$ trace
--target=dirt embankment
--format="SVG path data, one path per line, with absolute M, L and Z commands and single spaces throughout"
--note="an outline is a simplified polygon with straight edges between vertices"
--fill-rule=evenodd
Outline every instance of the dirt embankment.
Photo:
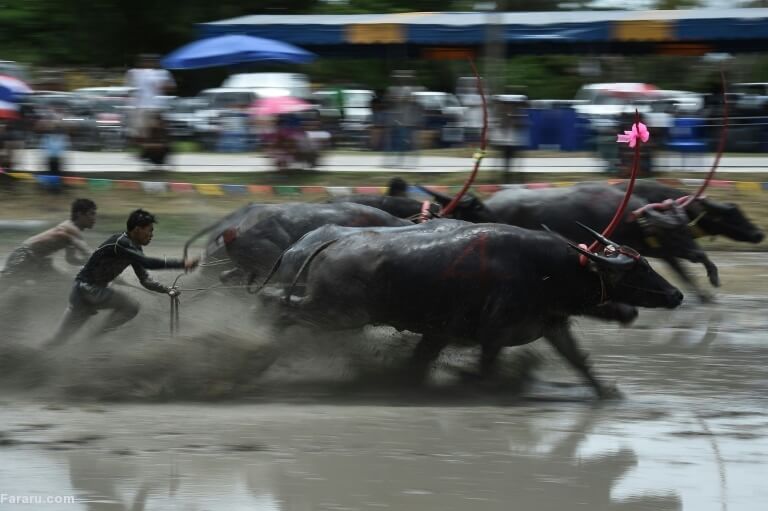
M 261 173 L 257 176 L 239 173 L 188 174 L 176 173 L 109 175 L 110 179 L 147 180 L 204 183 L 256 184 L 285 186 L 285 193 L 281 195 L 270 194 L 230 195 L 212 196 L 195 193 L 153 193 L 131 190 L 102 190 L 85 187 L 71 187 L 59 193 L 43 192 L 33 184 L 14 182 L 10 188 L 0 187 L 0 220 L 40 220 L 53 223 L 68 215 L 69 205 L 74 198 L 83 196 L 92 198 L 99 205 L 99 226 L 108 231 L 121 228 L 127 213 L 140 206 L 160 216 L 163 234 L 184 239 L 197 230 L 248 202 L 323 201 L 329 197 L 322 189 L 327 186 L 385 186 L 393 174 L 343 172 L 339 173 Z M 713 187 L 706 190 L 706 195 L 719 201 L 736 203 L 755 224 L 768 232 L 768 190 L 748 190 L 733 186 Z M 453 173 L 409 173 L 400 175 L 411 183 L 454 186 L 462 185 L 466 176 Z M 550 182 L 559 184 L 573 182 L 603 180 L 609 178 L 594 175 L 549 173 L 545 174 L 526 174 L 525 178 L 528 183 Z M 763 250 L 768 244 L 750 245 L 720 238 L 699 240 L 706 249 L 748 251 Z M 502 182 L 497 172 L 489 171 L 479 174 L 476 184 L 496 184 Z M 764 175 L 738 174 L 738 181 L 759 183 L 767 179 Z M 318 189 L 310 191 L 288 188 L 312 185 Z M 3 237 L 11 240 L 14 236 L 3 232 Z M 83 177 L 105 177 L 101 174 Z M 476 191 L 480 197 L 489 195 Z M 694 177 L 682 175 L 675 177 Z

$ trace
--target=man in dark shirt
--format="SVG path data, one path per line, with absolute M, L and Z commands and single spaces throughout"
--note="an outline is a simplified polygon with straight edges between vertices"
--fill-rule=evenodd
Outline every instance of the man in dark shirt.
M 144 288 L 149 290 L 174 296 L 179 292 L 152 279 L 146 269 L 178 269 L 191 270 L 198 265 L 198 258 L 188 260 L 146 257 L 141 247 L 149 244 L 152 239 L 156 219 L 150 212 L 139 209 L 132 212 L 127 221 L 127 230 L 123 233 L 113 235 L 100 245 L 90 257 L 75 279 L 69 299 L 69 305 L 58 331 L 47 343 L 49 347 L 63 343 L 79 330 L 90 316 L 94 315 L 100 310 L 111 310 L 100 333 L 115 329 L 134 318 L 138 313 L 140 306 L 138 302 L 127 294 L 109 287 L 109 284 L 130 265 Z

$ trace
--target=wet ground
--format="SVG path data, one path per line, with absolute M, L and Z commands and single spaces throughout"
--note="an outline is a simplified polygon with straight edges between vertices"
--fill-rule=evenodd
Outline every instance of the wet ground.
M 51 305 L 37 313 L 38 327 L 3 345 L 0 385 L 0 509 L 14 509 L 9 496 L 76 497 L 76 503 L 19 506 L 23 509 L 102 510 L 348 510 L 367 509 L 422 510 L 764 510 L 768 499 L 764 481 L 768 460 L 768 315 L 768 263 L 763 254 L 716 252 L 711 257 L 720 266 L 723 285 L 714 304 L 703 306 L 690 301 L 676 311 L 645 311 L 631 328 L 579 319 L 573 327 L 601 377 L 617 384 L 626 398 L 600 403 L 543 341 L 505 353 L 508 370 L 495 386 L 479 386 L 460 381 L 454 369 L 471 367 L 476 352 L 452 349 L 439 361 L 428 389 L 417 390 L 401 386 L 396 373 L 416 339 L 387 329 L 369 329 L 361 336 L 327 336 L 297 332 L 293 342 L 276 347 L 260 323 L 249 323 L 249 310 L 237 300 L 203 295 L 182 303 L 182 336 L 168 338 L 167 299 L 148 295 L 136 327 L 94 344 L 85 339 L 54 355 L 39 352 L 35 346 L 60 313 Z

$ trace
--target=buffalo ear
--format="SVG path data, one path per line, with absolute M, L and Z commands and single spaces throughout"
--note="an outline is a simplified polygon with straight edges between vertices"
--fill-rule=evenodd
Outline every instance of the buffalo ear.
M 666 229 L 676 229 L 687 225 L 687 215 L 683 214 L 681 215 L 680 207 L 676 206 L 669 214 L 658 211 L 652 208 L 645 209 L 644 212 L 651 222 L 658 227 Z
M 707 199 L 701 200 L 707 209 L 720 213 L 727 213 L 737 209 L 736 204 L 732 203 L 721 203 Z

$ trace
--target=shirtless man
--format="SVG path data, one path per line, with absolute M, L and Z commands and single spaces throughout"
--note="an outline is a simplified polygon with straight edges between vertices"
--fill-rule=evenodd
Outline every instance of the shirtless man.
M 132 212 L 127 220 L 125 232 L 112 235 L 95 250 L 76 277 L 70 295 L 68 308 L 57 332 L 45 345 L 50 347 L 62 344 L 80 329 L 90 317 L 102 310 L 110 311 L 98 334 L 112 330 L 128 322 L 139 313 L 140 303 L 123 291 L 113 289 L 110 285 L 128 266 L 132 267 L 142 286 L 151 291 L 177 296 L 178 291 L 152 279 L 146 269 L 179 269 L 190 270 L 198 266 L 199 258 L 187 259 L 152 258 L 144 255 L 142 248 L 152 241 L 156 220 L 153 214 L 141 209 Z
M 8 256 L 4 269 L 0 273 L 0 282 L 6 285 L 10 283 L 43 278 L 49 278 L 51 273 L 54 272 L 52 256 L 64 248 L 66 260 L 70 264 L 79 266 L 85 263 L 91 250 L 83 238 L 82 231 L 93 227 L 95 222 L 97 206 L 92 200 L 80 198 L 71 203 L 71 212 L 70 219 L 61 223 L 56 226 L 26 240 Z

